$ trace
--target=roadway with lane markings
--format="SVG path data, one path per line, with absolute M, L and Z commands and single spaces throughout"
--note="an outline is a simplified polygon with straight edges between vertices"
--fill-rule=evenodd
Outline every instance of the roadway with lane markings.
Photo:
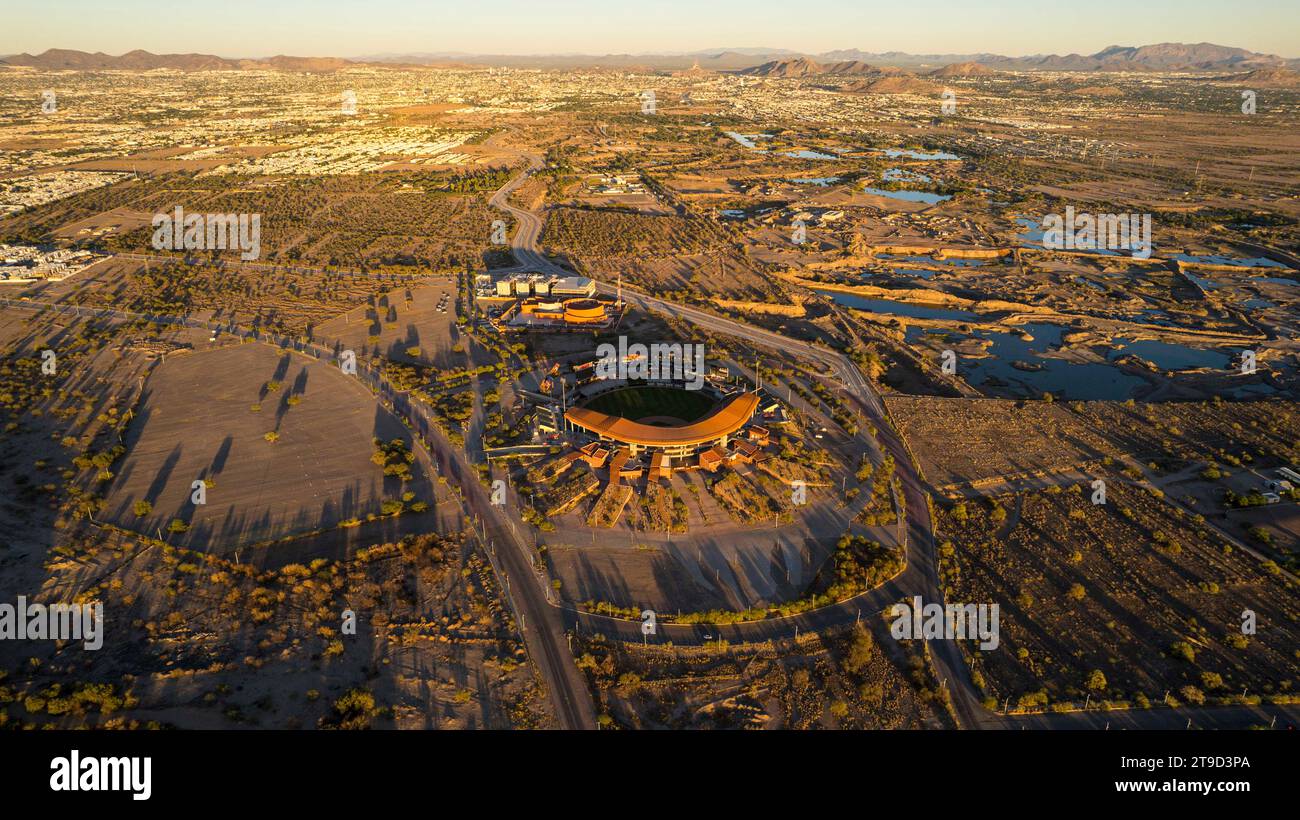
M 568 650 L 561 612 L 549 603 L 544 587 L 528 582 L 511 584 L 509 578 L 523 579 L 533 575 L 529 553 L 512 528 L 494 525 L 481 532 L 494 569 L 511 605 L 531 660 L 536 664 L 545 682 L 561 726 L 567 729 L 595 729 L 595 711 L 584 681 Z M 438 446 L 425 448 L 441 474 L 459 483 L 470 515 L 482 521 L 496 519 L 496 510 L 488 501 L 485 490 L 463 452 L 450 444 L 431 420 L 428 409 L 399 390 L 361 358 L 357 362 L 357 376 L 372 389 L 378 400 L 406 420 L 411 429 L 421 435 L 417 442 L 436 442 Z M 0 298 L 0 305 L 24 309 L 51 310 L 84 318 L 110 318 L 222 331 L 242 339 L 260 341 L 320 359 L 333 360 L 338 352 L 317 344 L 248 329 L 227 322 L 205 321 L 187 317 L 133 312 L 33 300 Z M 511 544 L 512 549 L 493 549 L 496 543 Z
M 622 300 L 645 311 L 655 311 L 687 320 L 702 328 L 782 351 L 794 350 L 826 367 L 839 380 L 841 389 L 875 427 L 883 449 L 893 455 L 907 515 L 906 570 L 885 585 L 842 602 L 797 615 L 738 624 L 698 625 L 659 623 L 656 637 L 677 645 L 699 645 L 719 638 L 738 644 L 792 638 L 797 634 L 842 627 L 884 610 L 898 601 L 920 594 L 924 602 L 944 605 L 928 492 L 902 437 L 897 433 L 874 386 L 845 354 L 642 292 L 622 284 Z M 1175 728 L 1190 720 L 1193 726 L 1225 728 L 1266 724 L 1276 718 L 1291 726 L 1300 725 L 1300 709 L 1287 706 L 1234 706 L 1203 709 L 1068 712 L 1037 715 L 1000 714 L 985 708 L 956 640 L 929 641 L 930 656 L 939 685 L 947 691 L 960 728 L 1111 728 Z M 519 268 L 568 276 L 572 273 L 547 259 L 536 246 L 541 222 L 537 215 L 510 205 L 500 195 L 490 202 L 515 216 L 521 226 L 510 242 Z M 572 628 L 636 643 L 644 640 L 640 622 L 588 613 L 565 607 L 565 623 Z M 597 291 L 608 296 L 621 291 L 615 285 L 597 282 Z M 519 184 L 536 169 L 536 157 L 535 164 L 515 181 Z M 512 192 L 518 184 L 505 186 Z
M 657 637 L 678 645 L 697 645 L 722 638 L 736 644 L 786 639 L 804 633 L 844 627 L 916 594 L 926 602 L 944 604 L 927 492 L 904 441 L 895 430 L 873 385 L 847 356 L 830 349 L 624 287 L 623 300 L 641 309 L 680 317 L 702 328 L 779 350 L 794 350 L 821 364 L 840 381 L 840 387 L 877 430 L 883 448 L 893 455 L 906 509 L 906 569 L 889 583 L 845 601 L 793 616 L 728 625 L 659 624 Z M 530 654 L 546 681 L 561 724 L 567 728 L 594 728 L 594 706 L 565 642 L 565 627 L 634 642 L 643 640 L 639 622 L 582 612 L 553 603 L 545 579 L 533 571 L 531 553 L 502 509 L 489 503 L 485 491 L 464 451 L 449 445 L 430 421 L 425 409 L 358 362 L 358 375 L 365 371 L 373 387 L 423 436 L 441 445 L 431 451 L 441 471 L 447 471 L 459 483 L 518 619 Z M 1265 724 L 1277 718 L 1292 726 L 1300 724 L 1300 709 L 1284 706 L 1235 706 L 1203 708 L 1073 712 L 1025 715 L 998 714 L 984 707 L 956 641 L 942 640 L 928 642 L 936 677 L 949 694 L 959 727 L 968 728 L 1176 728 L 1184 726 L 1226 728 Z M 543 166 L 540 156 L 525 154 L 530 166 L 495 193 L 488 203 L 511 214 L 518 226 L 509 243 L 517 264 L 494 273 L 528 270 L 566 276 L 572 272 L 550 261 L 537 246 L 542 223 L 537 214 L 511 205 L 507 197 Z M 254 331 L 233 331 L 230 324 L 76 307 L 84 315 L 114 315 L 228 330 L 264 340 L 276 337 Z M 314 348 L 332 357 L 335 351 L 286 339 L 295 349 Z M 41 303 L 0 299 L 0 304 L 37 306 Z M 615 286 L 598 282 L 599 292 L 613 295 Z M 493 549 L 500 542 L 512 548 Z M 45 302 L 45 307 L 69 308 Z

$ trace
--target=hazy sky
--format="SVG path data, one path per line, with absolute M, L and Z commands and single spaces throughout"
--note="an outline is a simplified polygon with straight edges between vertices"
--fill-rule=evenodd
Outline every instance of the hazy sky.
M 154 52 L 199 52 L 231 57 L 260 57 L 280 54 L 345 57 L 388 52 L 464 52 L 521 54 L 674 52 L 726 47 L 776 47 L 815 53 L 838 48 L 921 53 L 1093 53 L 1110 44 L 1141 45 L 1159 42 L 1209 42 L 1291 57 L 1300 56 L 1300 2 L 1293 0 L 1076 0 L 1072 2 L 1012 0 L 820 0 L 814 3 L 783 0 L 666 0 L 655 2 L 612 0 L 225 0 L 198 3 L 129 0 L 3 0 L 0 53 L 40 52 L 52 46 L 118 54 L 138 48 Z

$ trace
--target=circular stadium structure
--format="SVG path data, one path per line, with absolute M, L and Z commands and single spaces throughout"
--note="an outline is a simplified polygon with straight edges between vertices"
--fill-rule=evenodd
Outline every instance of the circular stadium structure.
M 716 447 L 723 448 L 750 421 L 758 408 L 759 398 L 756 393 L 736 393 L 714 401 L 699 392 L 676 387 L 624 387 L 594 397 L 581 406 L 571 408 L 564 413 L 566 431 L 577 435 L 622 446 L 634 456 L 642 452 L 659 453 L 671 457 L 685 457 Z
M 563 304 L 564 312 L 564 319 L 567 323 L 576 324 L 602 323 L 606 321 L 608 317 L 606 307 L 603 303 L 597 300 L 588 298 L 566 300 Z

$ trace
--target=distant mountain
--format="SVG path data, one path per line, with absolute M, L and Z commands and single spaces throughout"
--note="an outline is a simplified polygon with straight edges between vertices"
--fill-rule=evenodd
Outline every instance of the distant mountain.
M 2 60 L 7 65 L 32 67 L 47 70 L 151 70 L 161 68 L 169 68 L 189 71 L 200 70 L 231 70 L 239 68 L 239 62 L 206 54 L 172 54 L 158 55 L 142 50 L 136 50 L 116 57 L 100 52 L 93 53 L 64 49 L 50 49 L 39 55 L 22 54 L 7 57 Z
M 687 52 L 688 56 L 697 57 L 723 53 L 752 56 L 777 56 L 782 55 L 799 56 L 800 52 L 786 49 L 770 48 L 734 48 L 708 49 L 691 52 Z
M 830 71 L 831 66 L 819 62 L 833 57 L 839 61 L 831 65 L 873 65 L 924 68 L 937 64 L 943 66 L 927 73 L 937 77 L 978 76 L 987 75 L 996 70 L 1117 71 L 1243 71 L 1294 66 L 1298 62 L 1242 49 L 1205 43 L 1195 44 L 1163 43 L 1138 47 L 1110 46 L 1092 55 L 1035 55 L 1023 57 L 1009 57 L 989 54 L 971 55 L 913 55 L 896 52 L 871 54 L 855 50 L 838 50 L 810 57 L 784 58 L 753 66 L 738 73 L 774 77 L 803 77 Z M 823 66 L 820 73 L 814 69 Z
M 1018 58 L 1002 58 L 1000 62 L 1010 67 L 1046 70 L 1105 71 L 1167 71 L 1246 70 L 1263 67 L 1284 66 L 1289 62 L 1280 57 L 1206 43 L 1194 44 L 1162 43 L 1138 47 L 1122 46 L 1110 46 L 1092 55 L 1042 55 Z
M 877 67 L 859 60 L 847 60 L 834 63 L 825 67 L 825 73 L 836 75 L 873 75 L 881 73 L 881 69 Z
M 939 69 L 929 72 L 929 76 L 938 77 L 963 77 L 992 75 L 998 73 L 979 62 L 968 61 L 968 62 L 955 63 L 947 65 Z
M 846 61 L 853 60 L 882 65 L 904 68 L 925 68 L 941 66 L 952 63 L 985 62 L 1010 59 L 1004 56 L 988 53 L 964 54 L 913 54 L 895 51 L 879 53 L 866 52 L 856 49 L 842 49 L 823 53 L 815 56 L 822 61 Z
M 773 60 L 754 67 L 741 70 L 737 73 L 749 76 L 778 77 L 788 78 L 795 77 L 801 78 L 821 74 L 826 70 L 819 62 L 805 58 Z
M 1228 75 L 1222 79 L 1238 84 L 1257 87 L 1286 88 L 1295 88 L 1300 87 L 1300 72 L 1291 69 L 1281 68 L 1265 68 L 1238 74 Z
M 774 54 L 762 49 L 727 50 L 722 49 L 676 54 L 535 54 L 531 55 L 471 54 L 452 52 L 432 52 L 371 55 L 353 58 L 358 62 L 374 64 L 390 64 L 399 63 L 433 65 L 450 64 L 548 70 L 589 69 L 663 71 L 681 71 L 697 66 L 704 71 L 737 70 L 754 66 L 765 59 L 776 59 L 796 53 L 779 50 Z
M 4 57 L 0 64 L 29 67 L 47 70 L 118 70 L 141 71 L 160 69 L 191 71 L 258 69 L 323 72 L 334 71 L 357 63 L 348 60 L 331 57 L 297 57 L 281 55 L 265 59 L 232 59 L 204 54 L 155 54 L 141 50 L 135 50 L 119 56 L 63 49 L 50 49 L 39 55 L 23 54 Z
M 697 65 L 701 70 L 736 72 L 751 76 L 782 78 L 801 78 L 826 73 L 867 76 L 900 68 L 915 71 L 953 70 L 953 65 L 981 73 L 974 65 L 991 70 L 1048 71 L 1160 71 L 1243 72 L 1274 68 L 1300 68 L 1300 59 L 1288 59 L 1215 44 L 1162 43 L 1142 46 L 1109 46 L 1094 54 L 1038 55 L 1015 57 L 985 53 L 961 54 L 912 54 L 896 51 L 877 53 L 845 48 L 812 55 L 771 48 L 735 48 L 707 49 L 686 53 L 585 55 L 581 54 L 499 55 L 447 51 L 374 55 L 349 59 L 333 57 L 276 57 L 265 59 L 235 59 L 203 54 L 154 54 L 138 50 L 119 56 L 53 48 L 39 55 L 21 54 L 1 59 L 0 64 L 55 70 L 148 70 L 162 68 L 190 71 L 208 70 L 275 69 L 290 71 L 331 71 L 355 65 L 380 65 L 397 68 L 419 65 L 476 65 L 552 70 L 595 69 L 630 71 L 682 71 Z
M 324 58 L 277 55 L 263 60 L 240 60 L 241 68 L 258 68 L 265 67 L 279 70 L 317 72 L 326 72 L 339 70 L 356 64 L 349 60 L 330 57 Z
M 840 76 L 879 76 L 897 73 L 901 70 L 890 67 L 884 69 L 859 60 L 848 60 L 827 64 L 823 64 L 811 59 L 802 58 L 775 60 L 736 72 L 748 76 L 781 77 Z
M 860 80 L 839 89 L 846 92 L 870 94 L 924 94 L 937 93 L 939 89 L 933 83 L 908 75 L 896 75 L 870 80 Z
M 1192 45 L 1176 43 L 1163 43 L 1138 47 L 1110 46 L 1091 56 L 1104 64 L 1124 63 L 1142 65 L 1161 70 L 1184 67 L 1203 68 L 1263 63 L 1278 64 L 1283 62 L 1279 57 L 1259 54 L 1242 49 L 1203 43 Z

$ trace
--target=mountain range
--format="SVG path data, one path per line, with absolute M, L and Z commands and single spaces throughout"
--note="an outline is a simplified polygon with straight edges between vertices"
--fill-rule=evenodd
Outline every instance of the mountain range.
M 24 54 L 7 56 L 0 60 L 0 65 L 23 66 L 49 70 L 124 70 L 143 71 L 159 69 L 190 71 L 261 69 L 326 72 L 354 65 L 354 61 L 338 58 L 294 57 L 281 55 L 263 59 L 230 59 L 207 54 L 155 54 L 141 50 L 135 50 L 119 56 L 65 49 L 50 49 L 38 55 Z
M 741 75 L 773 77 L 852 76 L 868 76 L 877 77 L 909 74 L 905 70 L 892 66 L 877 66 L 858 60 L 846 60 L 824 65 L 808 58 L 800 58 L 774 60 L 735 72 Z M 981 63 L 969 61 L 949 64 L 928 72 L 929 76 L 942 77 L 982 76 L 997 73 Z
M 253 59 L 226 58 L 207 54 L 155 54 L 138 49 L 119 56 L 65 49 L 50 49 L 38 55 L 24 53 L 0 58 L 0 65 L 55 70 L 138 70 L 171 69 L 187 71 L 261 69 L 322 72 L 363 65 L 381 65 L 397 68 L 421 65 L 448 64 L 553 69 L 592 68 L 657 71 L 693 68 L 780 77 L 800 77 L 823 73 L 862 74 L 901 68 L 927 72 L 947 66 L 960 66 L 953 71 L 1012 70 L 1244 72 L 1269 69 L 1300 69 L 1300 59 L 1291 59 L 1213 44 L 1164 43 L 1141 46 L 1110 46 L 1092 54 L 1008 56 L 989 53 L 947 54 L 872 53 L 851 48 L 811 54 L 773 48 L 733 48 L 680 53 L 587 55 L 581 54 L 500 55 L 447 52 L 380 54 L 352 58 L 279 56 Z

